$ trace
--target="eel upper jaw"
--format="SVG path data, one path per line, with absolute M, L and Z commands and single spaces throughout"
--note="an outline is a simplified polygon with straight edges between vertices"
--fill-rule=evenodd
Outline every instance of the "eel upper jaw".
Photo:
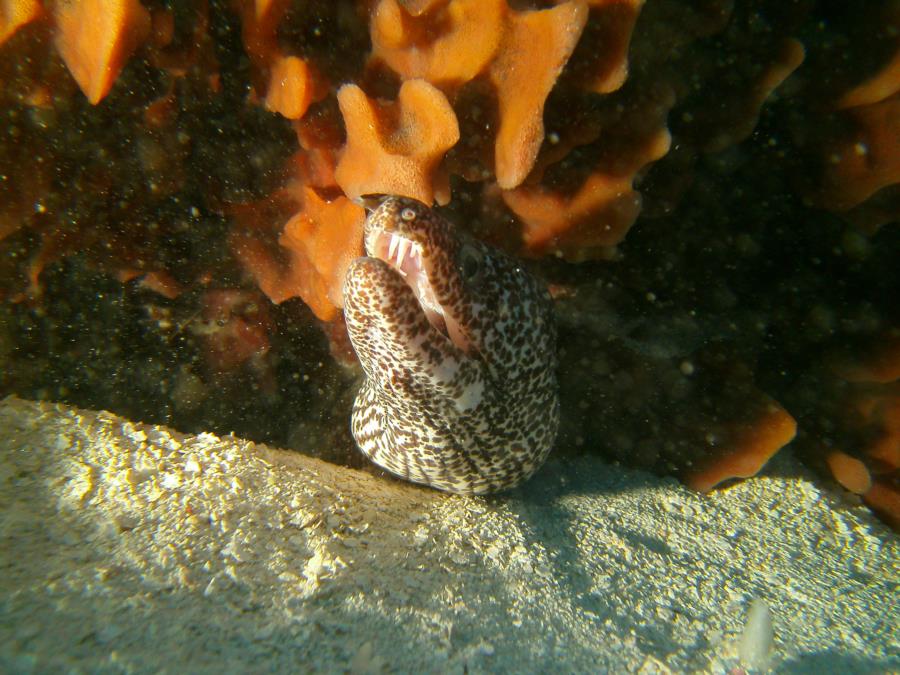
M 397 233 L 381 229 L 367 236 L 366 248 L 369 254 L 387 263 L 403 278 L 413 291 L 421 306 L 429 323 L 439 332 L 449 339 L 454 345 L 467 354 L 473 350 L 470 342 L 458 322 L 438 301 L 429 277 L 429 262 L 420 244 Z

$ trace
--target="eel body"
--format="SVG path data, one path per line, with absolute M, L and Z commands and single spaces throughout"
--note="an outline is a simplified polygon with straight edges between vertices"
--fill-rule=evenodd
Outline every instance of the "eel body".
M 518 263 L 501 252 L 458 231 L 438 213 L 415 200 L 387 196 L 369 213 L 365 226 L 366 257 L 356 259 L 349 267 L 344 286 L 344 312 L 349 335 L 366 377 L 355 401 L 350 426 L 360 450 L 379 466 L 406 480 L 461 494 L 481 494 L 509 488 L 531 476 L 545 460 L 555 440 L 559 422 L 555 334 L 551 302 L 546 289 Z

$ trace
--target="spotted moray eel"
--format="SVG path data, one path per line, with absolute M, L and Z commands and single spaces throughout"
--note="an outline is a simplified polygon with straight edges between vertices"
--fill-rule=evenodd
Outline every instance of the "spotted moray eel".
M 349 335 L 366 377 L 353 406 L 351 429 L 359 448 L 375 464 L 404 479 L 454 493 L 481 494 L 510 488 L 531 476 L 544 462 L 555 440 L 559 422 L 559 411 L 554 324 L 548 291 L 512 258 L 458 231 L 438 213 L 418 201 L 389 196 L 370 212 L 364 227 L 366 256 L 355 260 L 348 269 L 344 287 L 344 311 Z

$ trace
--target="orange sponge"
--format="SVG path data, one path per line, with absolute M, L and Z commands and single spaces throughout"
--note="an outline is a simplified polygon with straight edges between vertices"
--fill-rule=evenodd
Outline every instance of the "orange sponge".
M 308 62 L 296 56 L 279 55 L 273 58 L 270 68 L 269 83 L 266 94 L 265 102 L 267 109 L 281 114 L 288 119 L 297 120 L 303 116 L 312 102 L 323 97 L 323 87 L 318 76 Z
M 835 480 L 848 490 L 857 494 L 865 494 L 872 486 L 872 477 L 867 467 L 863 462 L 840 451 L 832 451 L 826 455 L 826 462 Z
M 499 119 L 494 144 L 494 171 L 499 185 L 506 190 L 520 185 L 532 168 L 544 137 L 543 112 L 546 99 L 578 42 L 588 18 L 588 6 L 577 0 L 563 2 L 549 9 L 519 12 L 511 9 L 505 0 L 450 0 L 411 4 L 393 0 L 380 0 L 373 12 L 370 29 L 373 47 L 373 60 L 385 63 L 405 80 L 422 78 L 454 97 L 462 85 L 482 75 L 492 84 Z M 474 107 L 469 114 L 480 115 L 480 108 Z
M 707 492 L 723 481 L 737 477 L 749 477 L 755 475 L 775 453 L 794 438 L 797 426 L 795 419 L 774 401 L 770 401 L 759 417 L 750 422 L 739 425 L 733 429 L 728 451 L 686 474 L 684 478 L 686 484 L 693 489 L 702 492 Z
M 828 148 L 823 184 L 816 200 L 827 208 L 840 211 L 845 211 L 863 202 L 883 188 L 900 183 L 900 92 L 885 100 L 849 109 L 844 113 L 849 123 L 848 131 Z
M 428 8 L 417 7 L 415 14 L 406 3 L 401 4 L 398 0 L 381 0 L 372 14 L 370 30 L 373 47 L 373 57 L 382 61 L 405 79 L 422 78 L 441 88 L 452 88 L 469 81 L 483 71 L 498 49 L 507 9 L 505 0 L 452 0 L 448 2 L 432 2 Z
M 490 67 L 489 76 L 497 91 L 500 120 L 495 143 L 495 173 L 500 188 L 509 189 L 520 185 L 533 166 L 544 137 L 543 114 L 544 104 L 563 67 L 574 49 L 587 19 L 587 7 L 580 2 L 569 1 L 547 10 L 510 14 L 500 51 Z
M 304 208 L 288 221 L 278 242 L 290 251 L 293 263 L 291 269 L 297 282 L 300 296 L 320 320 L 329 321 L 336 319 L 342 304 L 342 287 L 347 268 L 354 258 L 362 255 L 362 238 L 365 215 L 364 209 L 342 196 L 329 201 L 312 188 L 304 188 Z
M 0 0 L 0 46 L 14 34 L 18 28 L 38 18 L 43 11 L 39 0 Z
M 347 84 L 338 91 L 338 102 L 345 122 L 347 142 L 335 172 L 337 182 L 347 196 L 354 199 L 366 194 L 393 194 L 407 196 L 431 205 L 435 199 L 443 205 L 450 199 L 449 176 L 438 169 L 443 156 L 459 139 L 457 119 L 444 94 L 424 80 L 408 80 L 401 86 L 396 103 L 372 100 L 356 85 Z
M 562 191 L 542 185 L 526 185 L 502 193 L 504 201 L 523 223 L 522 241 L 528 253 L 535 254 L 555 253 L 571 261 L 578 261 L 597 256 L 603 248 L 614 246 L 622 240 L 640 212 L 641 197 L 633 188 L 634 177 L 644 165 L 661 157 L 668 152 L 672 139 L 663 122 L 657 122 L 658 126 L 650 127 L 644 136 L 634 139 L 621 154 L 612 142 L 601 160 L 602 166 L 588 176 L 574 192 Z
M 107 95 L 124 64 L 134 51 L 148 36 L 151 24 L 149 12 L 136 0 L 81 0 L 77 2 L 65 2 L 55 3 L 54 14 L 57 29 L 55 41 L 58 50 L 70 72 L 89 101 L 95 105 Z

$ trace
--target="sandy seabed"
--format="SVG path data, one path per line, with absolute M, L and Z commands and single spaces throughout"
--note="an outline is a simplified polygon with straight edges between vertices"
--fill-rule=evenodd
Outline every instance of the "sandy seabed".
M 862 507 L 838 493 L 817 486 L 788 459 L 776 472 L 703 497 L 670 480 L 589 460 L 552 460 L 534 479 L 511 493 L 489 498 L 453 497 L 230 437 L 183 435 L 165 428 L 129 422 L 115 415 L 11 398 L 0 402 L 0 671 L 21 673 L 442 672 L 725 672 L 738 665 L 738 644 L 751 600 L 761 598 L 772 611 L 775 640 L 768 667 L 776 673 L 880 673 L 900 670 L 900 538 Z

